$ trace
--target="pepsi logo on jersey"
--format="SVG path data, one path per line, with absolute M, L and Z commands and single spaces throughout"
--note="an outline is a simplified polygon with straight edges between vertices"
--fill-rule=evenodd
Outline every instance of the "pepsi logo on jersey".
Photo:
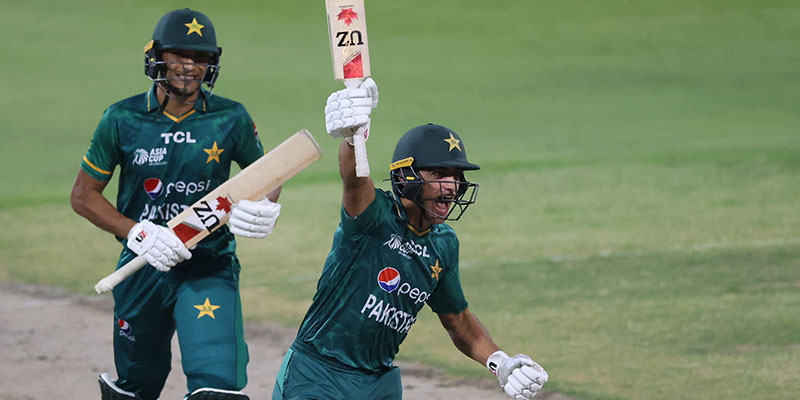
M 416 304 L 423 303 L 428 299 L 429 295 L 428 293 L 417 288 L 412 288 L 408 282 L 401 282 L 401 277 L 399 272 L 395 268 L 389 267 L 385 267 L 377 274 L 378 286 L 387 293 L 391 293 L 397 290 L 397 294 L 406 295 Z
M 386 267 L 379 272 L 378 277 L 378 283 L 380 288 L 389 293 L 393 292 L 399 285 L 400 281 L 400 276 L 399 272 L 395 269 L 390 267 Z
M 147 178 L 143 184 L 144 190 L 151 200 L 155 200 L 159 197 L 166 191 L 167 196 L 173 192 L 189 195 L 196 193 L 204 193 L 211 189 L 211 180 L 192 182 L 176 181 L 164 185 L 160 179 L 156 178 Z

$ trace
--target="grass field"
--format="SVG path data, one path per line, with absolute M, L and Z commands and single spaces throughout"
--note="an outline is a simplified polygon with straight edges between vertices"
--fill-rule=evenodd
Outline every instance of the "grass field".
M 547 388 L 583 399 L 794 399 L 800 391 L 800 112 L 800 51 L 800 4 L 795 2 L 651 1 L 546 2 L 398 1 L 367 2 L 373 74 L 382 92 L 368 145 L 374 180 L 382 179 L 397 137 L 409 127 L 431 121 L 450 126 L 464 138 L 470 159 L 483 169 L 468 176 L 481 184 L 478 203 L 454 226 L 461 240 L 462 280 L 471 307 L 507 353 L 528 352 L 551 373 Z M 113 2 L 83 0 L 60 2 L 0 0 L 0 34 L 4 36 L 0 107 L 3 144 L 0 207 L 0 279 L 61 286 L 88 295 L 97 279 L 109 273 L 120 249 L 116 241 L 70 211 L 69 191 L 102 110 L 112 102 L 147 89 L 140 52 L 161 14 L 186 5 L 175 1 Z M 336 143 L 325 135 L 322 110 L 326 96 L 340 85 L 332 79 L 322 0 L 311 2 L 191 2 L 214 21 L 224 54 L 217 93 L 245 103 L 269 149 L 300 128 L 308 128 L 323 145 L 326 156 L 285 186 L 280 226 L 269 240 L 240 243 L 246 319 L 297 325 L 308 306 L 338 218 L 340 190 L 336 166 Z M 481 367 L 458 354 L 431 312 L 424 311 L 401 350 L 400 358 L 418 360 L 461 375 L 491 379 Z

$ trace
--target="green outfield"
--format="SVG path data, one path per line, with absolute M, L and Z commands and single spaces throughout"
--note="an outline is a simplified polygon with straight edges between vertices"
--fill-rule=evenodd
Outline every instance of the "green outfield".
M 395 141 L 407 128 L 430 121 L 449 126 L 463 137 L 470 159 L 483 168 L 467 176 L 481 184 L 478 201 L 455 226 L 461 240 L 461 277 L 470 305 L 507 353 L 527 352 L 551 373 L 546 388 L 582 399 L 794 399 L 800 391 L 800 135 L 800 3 L 787 1 L 506 1 L 367 1 L 372 70 L 381 93 L 368 146 L 373 176 L 382 186 Z M 0 0 L 0 33 L 4 37 L 0 105 L 3 146 L 0 201 L 0 280 L 63 286 L 74 292 L 89 294 L 97 280 L 112 271 L 120 245 L 69 209 L 69 192 L 94 129 L 106 105 L 147 89 L 141 53 L 159 16 L 186 3 L 172 1 L 118 2 L 79 0 L 68 2 Z M 326 136 L 322 111 L 326 96 L 341 85 L 332 78 L 323 1 L 292 2 L 191 2 L 213 19 L 224 54 L 217 93 L 243 102 L 254 118 L 266 148 L 271 148 L 300 128 L 308 128 L 322 145 L 326 156 L 285 185 L 281 221 L 270 239 L 240 244 L 245 318 L 297 325 L 310 301 L 339 216 L 340 187 L 336 156 L 337 142 Z M 433 314 L 425 310 L 401 349 L 400 357 L 438 366 L 454 374 L 489 380 L 486 370 L 457 353 Z

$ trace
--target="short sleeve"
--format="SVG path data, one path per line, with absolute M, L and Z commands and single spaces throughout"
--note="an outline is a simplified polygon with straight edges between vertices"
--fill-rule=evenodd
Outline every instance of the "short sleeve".
M 242 116 L 237 123 L 237 132 L 239 139 L 237 149 L 237 153 L 234 159 L 241 168 L 245 168 L 252 163 L 265 154 L 263 146 L 260 140 L 256 126 L 254 122 L 248 113 L 244 111 Z
M 383 191 L 379 189 L 375 189 L 375 198 L 365 210 L 359 215 L 355 217 L 349 216 L 343 205 L 341 208 L 341 226 L 345 235 L 350 236 L 362 234 L 371 230 L 381 223 L 393 209 L 393 200 Z
M 114 168 L 120 163 L 119 137 L 116 125 L 113 121 L 111 107 L 104 112 L 103 116 L 94 133 L 90 146 L 81 163 L 81 168 L 88 174 L 94 178 L 101 181 L 109 181 L 112 177 Z

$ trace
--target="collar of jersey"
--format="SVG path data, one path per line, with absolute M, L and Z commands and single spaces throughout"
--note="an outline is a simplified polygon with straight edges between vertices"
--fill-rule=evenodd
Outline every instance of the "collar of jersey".
M 200 96 L 203 100 L 195 102 L 194 109 L 180 117 L 176 117 L 164 111 L 163 112 L 167 117 L 176 122 L 179 122 L 195 112 L 195 111 L 206 112 L 208 107 L 208 93 L 201 87 Z M 160 105 L 156 95 L 156 84 L 154 83 L 147 92 L 145 98 L 146 98 L 145 105 L 146 112 L 152 112 L 158 110 Z
M 419 237 L 423 236 L 435 229 L 438 229 L 438 225 L 435 224 L 423 231 L 417 230 L 409 221 L 405 210 L 399 198 L 396 193 L 392 192 L 391 195 L 394 201 L 395 211 L 397 215 L 397 219 L 403 223 L 405 223 L 408 229 Z

